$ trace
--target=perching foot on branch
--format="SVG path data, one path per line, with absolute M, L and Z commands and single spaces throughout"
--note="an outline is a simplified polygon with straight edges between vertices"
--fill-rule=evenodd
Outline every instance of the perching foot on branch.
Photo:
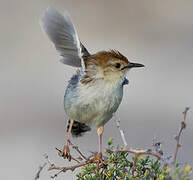
M 69 144 L 69 142 L 67 141 L 63 149 L 63 151 L 57 148 L 55 149 L 59 152 L 58 153 L 59 156 L 64 158 L 65 160 L 67 158 L 70 162 L 72 158 L 72 157 L 70 153 Z
M 74 121 L 75 120 L 70 120 L 70 125 L 68 129 L 68 133 L 66 143 L 63 149 L 63 151 L 56 149 L 60 152 L 59 153 L 58 152 L 59 156 L 65 158 L 63 159 L 67 158 L 70 162 L 72 158 L 72 156 L 70 154 L 69 143 L 70 145 L 70 136 L 72 128 Z
M 63 152 L 63 157 L 64 159 L 67 158 L 70 162 L 71 160 L 70 149 L 69 148 L 69 144 L 68 141 L 64 147 Z
M 96 163 L 97 165 L 97 172 L 99 172 L 100 168 L 100 166 L 103 167 L 104 163 L 102 152 L 98 152 L 95 156 L 95 157 L 89 160 L 90 163 Z
M 96 156 L 97 164 L 97 171 L 99 171 L 99 165 L 101 164 L 102 167 L 103 165 L 102 153 L 100 151 L 99 154 L 98 152 Z

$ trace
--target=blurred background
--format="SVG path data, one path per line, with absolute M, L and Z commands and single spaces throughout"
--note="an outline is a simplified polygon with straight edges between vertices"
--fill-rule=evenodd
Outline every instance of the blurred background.
M 31 1 L 21 0 L 0 0 L 0 48 L 0 147 L 0 159 L 1 179 L 18 179 L 22 180 L 33 179 L 40 165 L 44 163 L 43 153 L 47 152 L 52 161 L 62 165 L 67 165 L 66 161 L 62 161 L 57 155 L 55 147 L 62 148 L 66 131 L 66 123 L 64 119 L 63 96 L 68 81 L 77 69 L 59 63 L 60 58 L 53 45 L 42 31 L 38 21 L 49 6 L 54 7 L 60 11 L 68 11 L 75 25 L 81 40 L 91 53 L 103 50 L 116 49 L 123 53 L 131 61 L 146 64 L 145 68 L 132 70 L 128 76 L 130 83 L 124 89 L 124 97 L 118 112 L 129 146 L 135 148 L 152 148 L 152 140 L 154 136 L 163 143 L 163 150 L 168 156 L 173 154 L 175 143 L 174 136 L 177 132 L 183 117 L 182 113 L 186 105 L 193 108 L 193 5 L 193 0 L 184 1 L 178 0 L 148 0 L 144 1 L 138 0 L 100 0 L 96 1 L 84 0 L 79 1 L 73 0 L 35 0 Z M 187 127 L 182 136 L 182 147 L 179 152 L 178 161 L 193 164 L 193 112 L 191 108 L 187 118 Z M 71 140 L 84 151 L 98 151 L 98 141 L 95 128 L 91 132 L 81 138 Z M 103 143 L 105 147 L 109 137 L 113 137 L 116 144 L 121 144 L 120 136 L 116 127 L 115 118 L 106 124 Z M 41 174 L 41 180 L 49 179 L 50 175 L 45 169 Z M 62 175 L 57 179 L 72 179 L 71 172 Z

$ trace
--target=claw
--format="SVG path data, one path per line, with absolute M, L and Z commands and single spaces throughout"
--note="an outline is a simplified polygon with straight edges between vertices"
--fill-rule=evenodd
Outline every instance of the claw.
M 67 143 L 64 147 L 63 151 L 57 148 L 55 149 L 59 152 L 58 153 L 59 156 L 64 158 L 65 160 L 66 158 L 70 161 L 71 161 L 71 157 L 72 157 L 70 153 L 69 146 Z
M 63 155 L 64 160 L 66 157 L 70 162 L 71 160 L 71 156 L 69 148 L 69 145 L 67 144 L 64 146 Z
M 97 153 L 97 154 L 95 158 L 97 162 L 97 172 L 99 172 L 99 167 L 100 163 L 102 167 L 103 166 L 103 162 L 102 153 L 101 152 Z

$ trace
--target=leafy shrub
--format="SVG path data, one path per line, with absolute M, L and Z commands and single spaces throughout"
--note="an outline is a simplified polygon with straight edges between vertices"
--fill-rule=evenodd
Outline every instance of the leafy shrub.
M 82 167 L 82 171 L 76 174 L 78 180 L 149 180 L 153 179 L 158 180 L 189 180 L 190 172 L 191 174 L 192 168 L 188 165 L 178 165 L 168 164 L 156 158 L 152 157 L 148 155 L 143 155 L 138 156 L 135 163 L 135 156 L 129 157 L 131 153 L 125 152 L 116 152 L 116 151 L 111 138 L 108 143 L 108 148 L 105 152 L 105 161 L 103 165 L 97 170 L 97 163 L 92 163 Z

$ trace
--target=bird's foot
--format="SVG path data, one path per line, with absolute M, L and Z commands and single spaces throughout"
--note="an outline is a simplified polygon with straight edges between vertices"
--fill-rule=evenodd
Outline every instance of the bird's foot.
M 69 144 L 67 144 L 64 146 L 63 153 L 63 157 L 64 159 L 67 158 L 70 162 L 71 160 L 71 156 L 69 146 Z
M 59 156 L 64 158 L 65 160 L 67 158 L 70 162 L 72 157 L 73 156 L 71 156 L 69 147 L 69 143 L 67 142 L 63 149 L 63 151 L 59 149 L 56 148 L 56 149 L 58 152 L 58 154 Z
M 97 153 L 97 154 L 95 158 L 97 162 L 97 172 L 99 172 L 99 167 L 100 165 L 103 166 L 103 158 L 101 157 L 103 157 L 101 152 Z

